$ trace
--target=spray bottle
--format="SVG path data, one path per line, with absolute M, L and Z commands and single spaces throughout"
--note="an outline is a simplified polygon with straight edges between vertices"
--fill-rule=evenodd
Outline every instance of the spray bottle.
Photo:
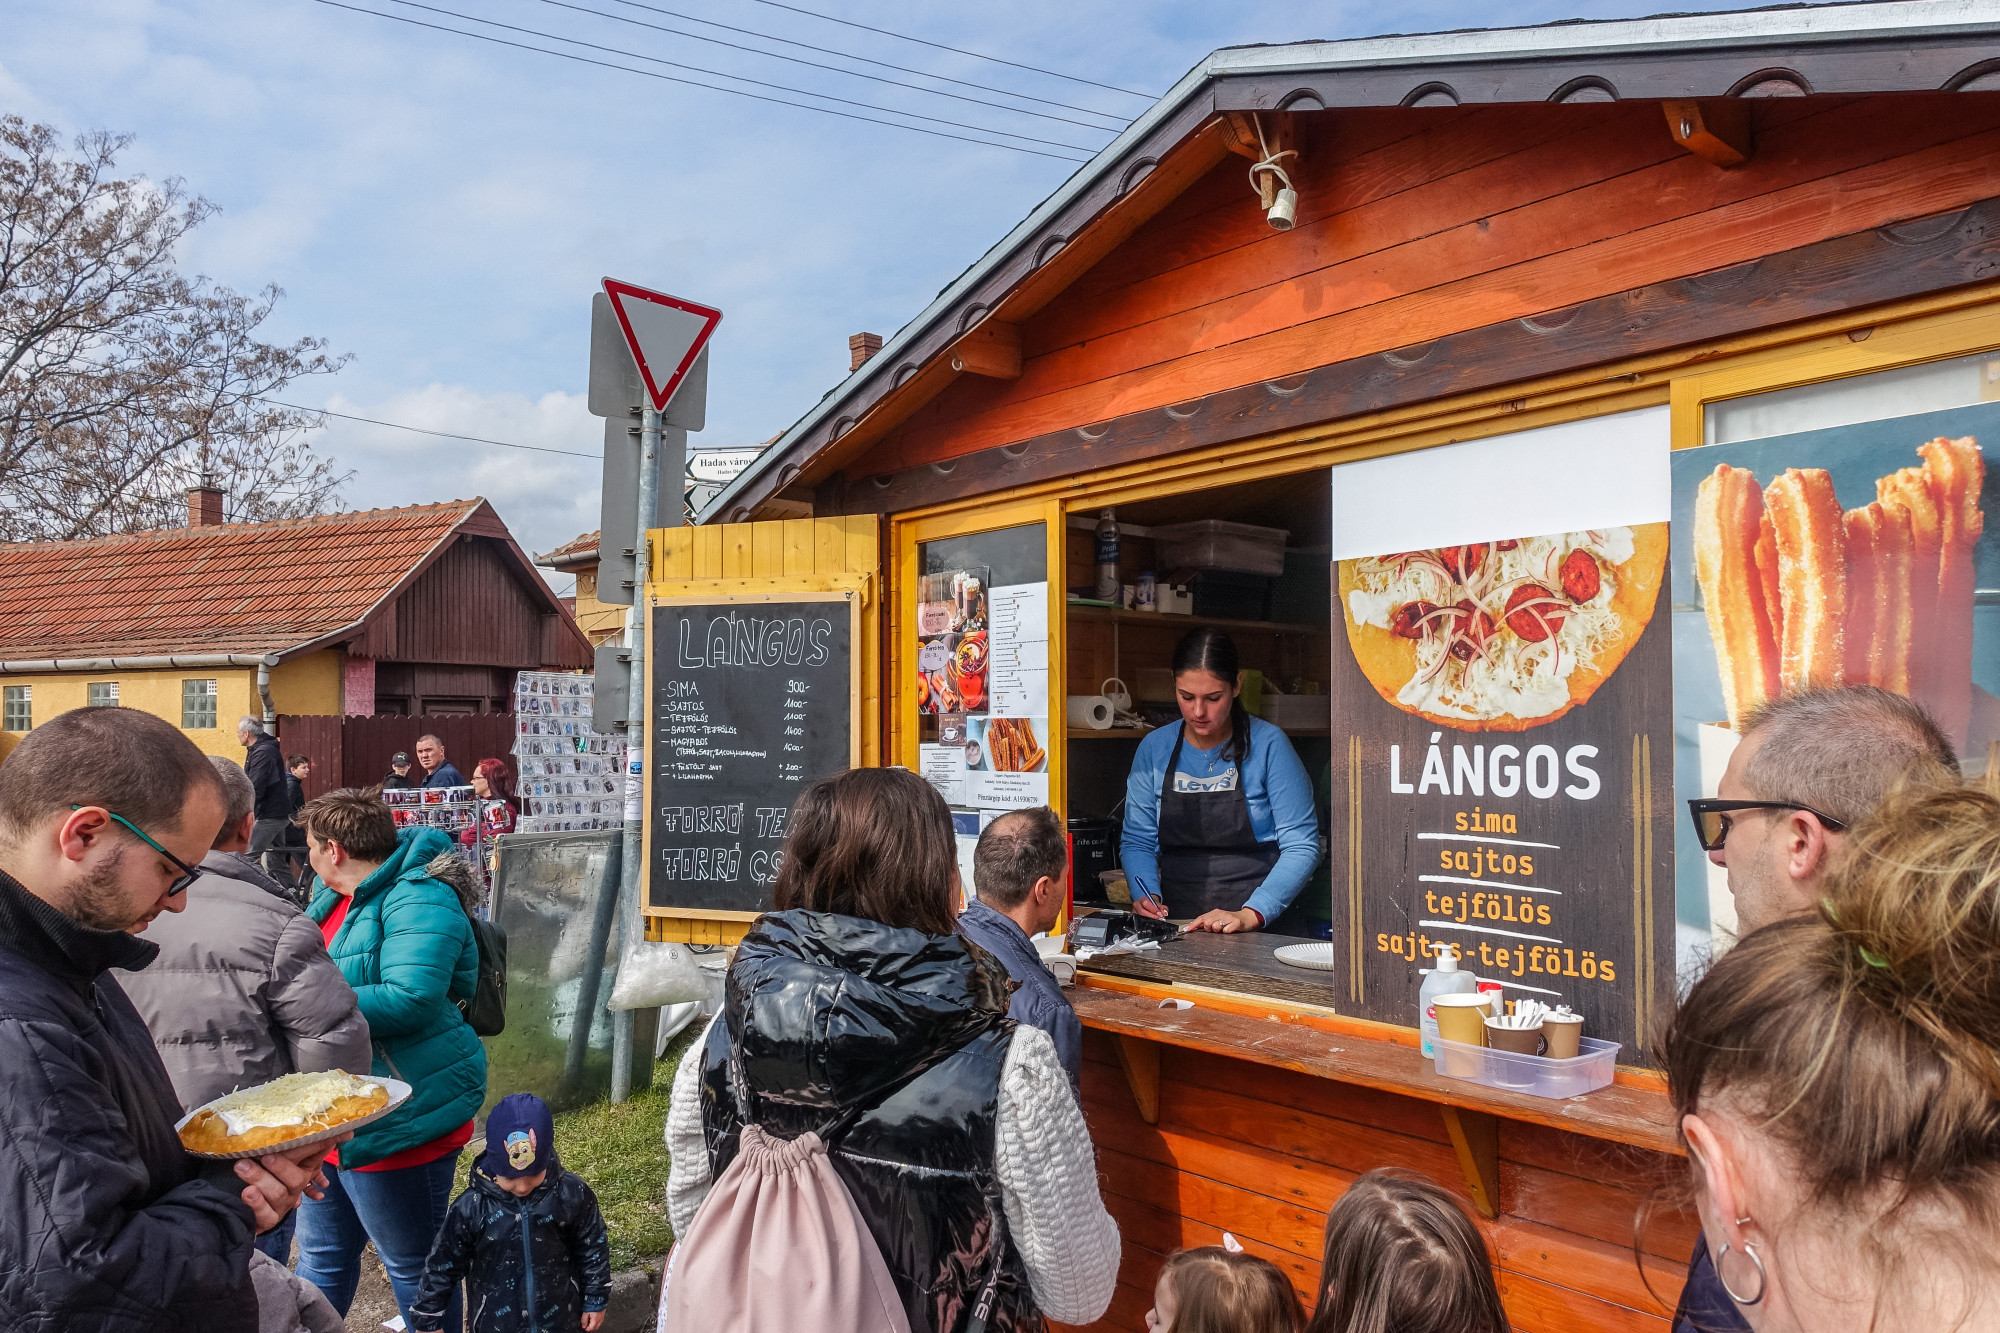
M 1421 1053 L 1426 1058 L 1434 1058 L 1435 1052 L 1433 1044 L 1439 1033 L 1438 1023 L 1433 1007 L 1434 999 L 1440 995 L 1477 992 L 1478 978 L 1471 973 L 1460 970 L 1456 945 L 1441 943 L 1433 946 L 1433 967 L 1420 986 L 1419 1011 L 1420 1015 Z
M 1095 530 L 1095 558 L 1096 572 L 1094 594 L 1097 600 L 1116 602 L 1119 598 L 1120 586 L 1119 562 L 1120 558 L 1119 533 L 1114 511 L 1107 509 L 1101 511 Z

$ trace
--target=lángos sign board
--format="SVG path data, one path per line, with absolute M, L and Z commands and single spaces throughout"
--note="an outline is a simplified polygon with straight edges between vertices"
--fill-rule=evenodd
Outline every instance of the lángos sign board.
M 650 603 L 645 827 L 647 910 L 682 916 L 746 917 L 770 909 L 789 809 L 808 782 L 853 766 L 859 759 L 859 708 L 854 657 L 859 609 L 854 593 L 772 592 L 683 600 L 657 599 Z

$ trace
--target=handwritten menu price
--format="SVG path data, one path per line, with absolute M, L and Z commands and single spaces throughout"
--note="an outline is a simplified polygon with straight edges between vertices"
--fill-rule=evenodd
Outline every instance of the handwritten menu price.
M 851 750 L 850 607 L 842 601 L 758 602 L 655 606 L 651 626 L 651 692 L 648 782 L 647 903 L 657 909 L 764 911 L 770 907 L 789 809 L 806 783 L 849 767 Z

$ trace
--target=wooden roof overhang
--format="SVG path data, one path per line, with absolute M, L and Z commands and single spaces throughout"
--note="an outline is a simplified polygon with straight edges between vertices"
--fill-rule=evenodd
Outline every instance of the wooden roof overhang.
M 954 459 L 851 481 L 845 469 L 964 373 L 1018 373 L 1021 325 L 1231 152 L 1250 154 L 1243 113 L 1542 102 L 1667 101 L 2000 89 L 2000 0 L 1896 0 L 1223 50 L 1203 61 L 775 443 L 704 510 L 703 522 L 764 518 L 804 491 L 825 490 L 828 512 L 889 512 L 1440 396 L 1992 278 L 2000 271 L 2000 203 L 1981 204 L 1912 234 L 1865 234 L 1816 243 L 1712 276 L 1676 280 L 1580 304 L 1544 320 L 1511 320 L 1411 348 L 1378 353 L 1000 445 Z

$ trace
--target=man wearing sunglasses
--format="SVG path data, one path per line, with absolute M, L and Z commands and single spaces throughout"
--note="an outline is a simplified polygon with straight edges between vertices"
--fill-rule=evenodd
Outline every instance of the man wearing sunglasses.
M 138 935 L 162 911 L 175 911 L 224 819 L 225 801 L 213 766 L 169 723 L 136 709 L 96 708 L 61 714 L 26 735 L 0 767 L 0 1066 L 8 1083 L 0 1101 L 0 1260 L 0 1327 L 62 1328 L 68 1333 L 140 1328 L 208 1333 L 256 1329 L 257 1309 L 249 1271 L 253 1235 L 274 1228 L 313 1184 L 329 1142 L 287 1155 L 232 1162 L 203 1161 L 184 1153 L 173 1127 L 183 1109 L 141 1019 L 116 978 L 150 964 L 159 950 Z
M 1822 886 L 1849 826 L 1867 814 L 1901 781 L 1956 782 L 1958 776 L 1953 746 L 1923 707 L 1905 697 L 1870 685 L 1798 692 L 1752 713 L 1719 781 L 1716 797 L 1688 801 L 1698 840 L 1712 862 L 1725 868 L 1736 911 L 1738 938 L 1771 923 L 1812 910 L 1823 895 Z M 1747 1333 L 1749 1326 L 1720 1283 L 1704 1238 L 1698 1241 L 1674 1323 L 1674 1333 Z
M 1813 908 L 1822 896 L 1822 883 L 1848 826 L 1871 811 L 1900 780 L 1957 781 L 1957 761 L 1952 746 L 1923 707 L 1908 698 L 1870 685 L 1797 692 L 1750 715 L 1713 798 L 1688 802 L 1699 840 L 1712 862 L 1725 868 L 1737 915 L 1737 936 Z

